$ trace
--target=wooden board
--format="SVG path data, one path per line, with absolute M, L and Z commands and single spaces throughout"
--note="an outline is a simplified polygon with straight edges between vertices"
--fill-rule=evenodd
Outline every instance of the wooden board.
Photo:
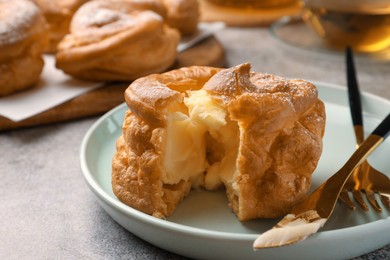
M 90 116 L 100 115 L 120 104 L 124 102 L 124 92 L 130 82 L 122 83 L 107 83 L 102 87 L 77 97 L 69 101 L 51 109 L 43 112 L 37 115 L 19 122 L 14 122 L 4 117 L 0 117 L 0 131 L 15 129 L 19 128 L 73 120 Z M 175 64 L 171 69 L 196 65 L 222 67 L 226 66 L 224 51 L 222 46 L 215 37 L 209 37 L 195 46 L 180 53 Z
M 284 16 L 300 15 L 301 8 L 298 2 L 287 6 L 273 9 L 264 9 L 244 8 L 240 8 L 242 9 L 226 6 L 218 6 L 206 0 L 199 0 L 200 9 L 201 17 L 201 21 L 207 22 L 211 22 L 220 21 L 225 22 L 228 26 L 239 27 L 269 26 L 272 23 Z

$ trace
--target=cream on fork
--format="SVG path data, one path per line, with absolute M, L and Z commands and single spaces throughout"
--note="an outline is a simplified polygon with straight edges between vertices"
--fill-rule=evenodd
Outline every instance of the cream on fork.
M 389 113 L 380 124 L 364 141 L 341 168 L 338 172 L 333 175 L 300 203 L 293 208 L 289 213 L 270 230 L 262 234 L 254 241 L 253 248 L 255 249 L 275 247 L 292 244 L 303 240 L 315 233 L 322 227 L 330 217 L 333 211 L 339 196 L 347 180 L 358 166 L 359 167 L 367 158 L 384 140 L 390 134 L 390 115 Z
M 347 68 L 349 97 L 356 139 L 358 144 L 358 148 L 340 170 L 321 185 L 302 202 L 297 205 L 280 221 L 270 230 L 260 235 L 254 242 L 253 247 L 257 249 L 282 246 L 298 242 L 317 232 L 326 222 L 330 217 L 339 198 L 351 207 L 355 207 L 348 195 L 348 191 L 353 191 L 354 196 L 358 203 L 368 208 L 359 192 L 364 191 L 368 199 L 377 211 L 382 210 L 375 198 L 375 193 L 379 193 L 385 205 L 389 206 L 390 196 L 390 182 L 387 176 L 379 172 L 370 166 L 366 160 L 373 150 L 380 145 L 389 134 L 390 128 L 390 113 L 386 117 L 374 131 L 364 140 L 362 115 L 359 94 L 356 77 L 353 64 L 352 51 L 348 47 L 347 52 Z

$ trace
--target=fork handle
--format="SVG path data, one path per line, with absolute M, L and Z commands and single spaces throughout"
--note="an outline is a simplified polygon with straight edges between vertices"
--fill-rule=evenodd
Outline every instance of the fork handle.
M 390 112 L 385 119 L 380 123 L 372 133 L 373 135 L 377 135 L 383 137 L 385 139 L 390 133 Z
M 365 140 L 363 125 L 362 108 L 361 101 L 361 97 L 358 84 L 357 77 L 353 55 L 353 51 L 352 51 L 351 47 L 347 47 L 345 54 L 346 58 L 346 68 L 348 97 L 351 116 L 357 145 L 359 146 Z
M 347 46 L 346 53 L 346 61 L 347 73 L 348 95 L 349 101 L 352 119 L 352 121 L 354 126 L 363 126 L 362 110 L 360 94 L 357 79 L 354 62 L 353 53 L 351 48 Z

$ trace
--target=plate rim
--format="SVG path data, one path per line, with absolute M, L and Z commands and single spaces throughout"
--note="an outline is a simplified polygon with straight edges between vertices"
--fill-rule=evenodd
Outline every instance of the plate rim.
M 84 178 L 89 187 L 96 196 L 115 208 L 125 215 L 133 217 L 138 220 L 150 224 L 155 225 L 159 227 L 181 233 L 188 233 L 192 236 L 204 237 L 227 240 L 254 241 L 257 238 L 259 234 L 254 234 L 238 233 L 210 230 L 186 225 L 154 217 L 130 207 L 119 201 L 111 197 L 99 184 L 90 171 L 87 164 L 86 153 L 88 142 L 102 122 L 120 110 L 127 106 L 125 102 L 115 107 L 97 119 L 87 131 L 82 140 L 79 153 L 81 170 Z M 390 222 L 390 217 L 377 220 L 372 222 L 339 229 L 321 231 L 305 240 L 309 242 L 315 239 L 328 240 L 329 238 L 334 239 L 334 237 L 350 237 L 351 234 L 360 233 L 363 229 L 366 235 L 369 233 L 374 233 L 376 229 L 381 227 L 383 224 L 379 222 Z M 336 84 L 313 80 L 306 80 L 318 86 L 335 89 L 343 91 L 347 91 L 346 87 Z M 390 100 L 384 98 L 374 94 L 362 91 L 362 95 L 372 99 L 387 103 L 390 107 Z

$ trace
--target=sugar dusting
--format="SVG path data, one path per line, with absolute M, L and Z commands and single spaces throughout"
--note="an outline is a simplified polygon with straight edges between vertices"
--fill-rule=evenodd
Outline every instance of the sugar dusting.
M 71 26 L 71 32 L 73 33 L 76 31 L 84 30 L 85 29 L 89 30 L 93 28 L 99 28 L 110 27 L 114 25 L 117 27 L 128 26 L 129 24 L 129 19 L 126 19 L 127 17 L 126 13 L 119 10 L 114 10 L 109 6 L 104 3 L 98 1 L 96 2 L 91 2 L 87 3 L 78 10 L 74 16 Z
M 141 19 L 142 20 L 147 16 L 153 20 L 162 20 L 161 16 L 156 13 L 149 11 L 134 10 L 129 2 L 126 6 L 126 2 L 120 3 L 123 5 L 113 6 L 102 1 L 97 1 L 95 2 L 88 2 L 81 7 L 74 15 L 71 26 L 71 33 L 80 36 L 86 32 L 100 34 L 114 34 L 125 29 L 139 25 Z M 136 14 L 141 12 L 143 13 L 142 18 Z
M 123 16 L 125 15 L 118 12 L 104 8 L 96 8 L 98 9 L 91 8 L 86 9 L 88 10 L 84 9 L 81 13 L 77 13 L 75 16 L 73 24 L 75 25 L 73 26 L 79 28 L 96 27 L 101 27 L 105 25 L 119 21 Z
M 36 18 L 40 10 L 31 2 L 26 0 L 16 0 L 10 1 L 4 0 L 0 0 L 0 46 L 13 44 L 26 38 L 28 35 L 29 28 Z

